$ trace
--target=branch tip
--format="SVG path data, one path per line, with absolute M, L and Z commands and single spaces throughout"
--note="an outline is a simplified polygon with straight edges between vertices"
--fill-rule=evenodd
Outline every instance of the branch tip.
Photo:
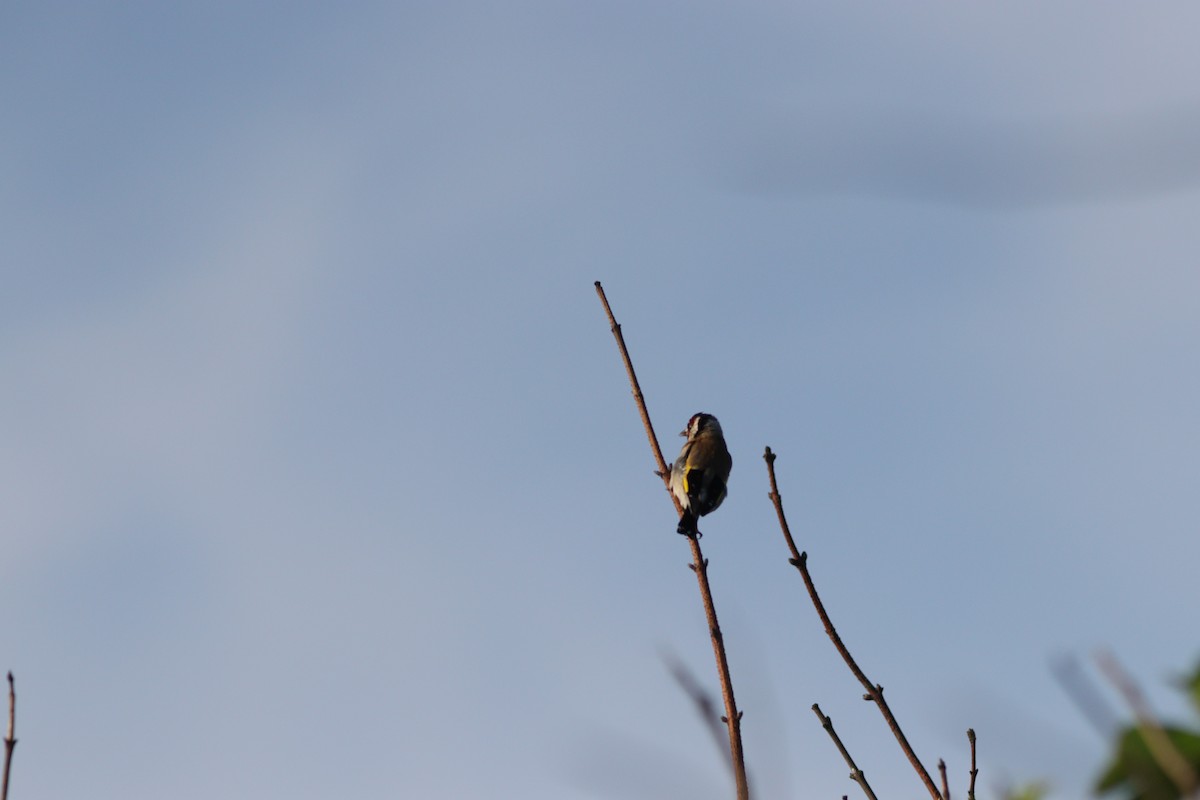
M 7 679 L 9 687 L 8 696 L 9 705 L 6 734 L 4 738 L 4 758 L 2 776 L 0 776 L 0 800 L 7 800 L 12 758 L 17 741 L 15 734 L 15 706 L 16 702 L 14 677 L 11 671 L 7 671 Z
M 864 773 L 860 770 L 833 727 L 831 718 L 822 713 L 818 704 L 814 703 L 812 709 L 845 761 L 850 770 L 850 778 L 858 783 L 869 800 L 877 800 L 876 796 L 867 781 Z
M 970 757 L 969 785 L 968 787 L 967 800 L 975 800 L 975 786 L 978 773 L 976 758 L 976 735 L 973 728 L 967 729 L 967 736 L 969 741 Z

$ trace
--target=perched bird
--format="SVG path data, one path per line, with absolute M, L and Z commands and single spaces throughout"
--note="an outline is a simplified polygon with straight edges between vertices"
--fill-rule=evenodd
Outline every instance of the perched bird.
M 685 430 L 680 433 L 687 439 L 671 470 L 670 489 L 685 510 L 677 528 L 678 534 L 698 536 L 697 518 L 706 515 L 719 507 L 726 496 L 728 478 L 731 468 L 732 460 L 725 443 L 721 426 L 715 417 L 706 413 L 697 413 L 691 417 Z

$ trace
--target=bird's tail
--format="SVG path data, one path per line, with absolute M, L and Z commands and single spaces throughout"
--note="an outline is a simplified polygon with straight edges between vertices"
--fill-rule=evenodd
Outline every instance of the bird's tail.
M 694 514 L 689 510 L 684 510 L 683 514 L 680 518 L 677 528 L 677 533 L 687 536 L 697 535 L 697 520 Z

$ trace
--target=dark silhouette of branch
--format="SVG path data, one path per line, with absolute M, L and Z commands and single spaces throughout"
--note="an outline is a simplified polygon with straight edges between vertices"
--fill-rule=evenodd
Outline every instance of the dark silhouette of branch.
M 15 737 L 15 705 L 16 701 L 14 679 L 13 674 L 9 670 L 7 677 L 9 688 L 8 698 L 9 702 L 9 707 L 7 731 L 4 741 L 5 747 L 5 756 L 2 777 L 0 781 L 0 800 L 7 800 L 12 757 L 17 741 Z
M 831 718 L 823 714 L 818 705 L 814 703 L 812 709 L 831 738 L 844 759 L 851 770 L 849 777 L 860 785 L 869 800 L 877 800 L 876 796 L 867 781 L 863 772 L 859 769 L 837 734 L 833 727 Z
M 944 800 L 950 800 L 950 793 L 946 765 L 944 759 L 939 759 L 938 764 L 938 768 L 941 780 L 942 793 Z
M 807 554 L 798 550 L 787 523 L 778 489 L 774 467 L 775 455 L 768 446 L 763 455 L 767 465 L 771 492 L 769 496 L 775 507 L 782 532 L 792 556 L 788 561 L 800 572 L 812 602 L 833 644 L 853 674 L 865 688 L 864 700 L 873 701 L 879 709 L 891 731 L 933 800 L 944 800 L 928 771 L 917 757 L 911 747 L 883 695 L 883 687 L 870 681 L 853 658 L 834 627 L 818 594 L 807 567 Z
M 1100 670 L 1126 701 L 1134 715 L 1151 756 L 1179 791 L 1181 797 L 1190 797 L 1200 784 L 1196 772 L 1187 759 L 1174 744 L 1153 712 L 1136 682 L 1128 675 L 1114 656 L 1105 650 L 1095 654 L 1096 663 Z
M 971 768 L 969 773 L 970 777 L 968 792 L 968 800 L 975 800 L 975 786 L 978 773 L 976 762 L 976 735 L 973 728 L 967 729 L 967 735 L 970 747 L 970 758 Z
M 726 714 L 721 720 L 727 724 L 730 753 L 738 800 L 748 800 L 749 795 L 740 725 L 742 714 L 737 709 L 722 634 L 720 630 L 707 574 L 708 561 L 703 556 L 697 536 L 689 534 L 686 538 L 690 545 L 693 561 L 690 567 L 696 575 L 710 633 Z M 622 357 L 640 415 L 658 466 L 657 472 L 674 503 L 678 515 L 682 516 L 683 510 L 679 502 L 669 491 L 669 469 L 661 451 L 620 327 L 615 318 L 600 282 L 596 281 L 594 286 L 608 319 Z

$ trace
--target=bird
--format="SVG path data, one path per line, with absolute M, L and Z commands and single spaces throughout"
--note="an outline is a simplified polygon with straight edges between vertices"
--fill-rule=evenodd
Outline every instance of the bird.
M 679 434 L 687 439 L 671 469 L 670 490 L 684 510 L 677 528 L 679 534 L 698 537 L 697 518 L 709 514 L 721 505 L 726 496 L 728 477 L 731 471 L 732 459 L 726 446 L 721 426 L 716 417 L 707 413 L 696 413 L 689 419 L 686 429 Z

